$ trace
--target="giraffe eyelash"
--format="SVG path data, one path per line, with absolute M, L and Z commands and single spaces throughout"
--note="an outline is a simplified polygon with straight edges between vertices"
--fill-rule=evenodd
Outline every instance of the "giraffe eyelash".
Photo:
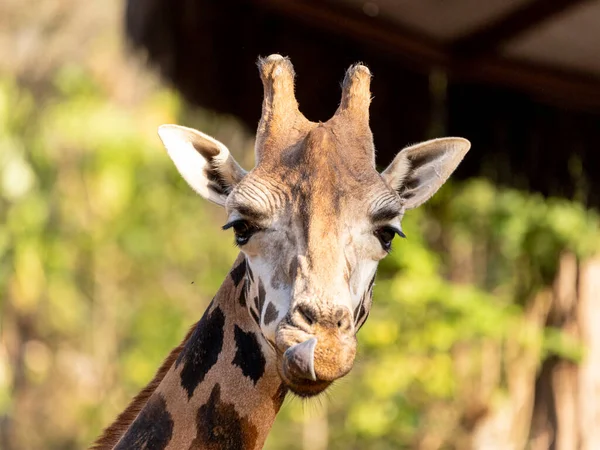
M 384 226 L 375 230 L 374 234 L 378 239 L 384 251 L 388 253 L 392 250 L 392 243 L 393 239 L 396 234 L 404 239 L 407 236 L 401 230 L 395 227 L 389 226 Z
M 233 227 L 235 238 L 234 242 L 236 246 L 241 246 L 245 245 L 256 232 L 261 231 L 261 229 L 252 224 L 246 220 L 242 219 L 238 219 L 228 223 L 222 227 L 223 231 Z

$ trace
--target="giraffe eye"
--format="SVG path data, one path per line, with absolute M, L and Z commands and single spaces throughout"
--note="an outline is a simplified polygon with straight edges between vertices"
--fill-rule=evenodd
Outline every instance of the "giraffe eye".
M 252 236 L 252 235 L 256 233 L 259 229 L 247 221 L 242 219 L 236 220 L 225 225 L 222 229 L 226 230 L 232 227 L 234 232 L 236 245 L 241 246 L 247 243 Z
M 389 226 L 385 226 L 377 229 L 374 233 L 379 240 L 383 248 L 386 252 L 390 252 L 392 242 L 396 234 L 402 237 L 405 237 L 404 233 L 400 230 Z

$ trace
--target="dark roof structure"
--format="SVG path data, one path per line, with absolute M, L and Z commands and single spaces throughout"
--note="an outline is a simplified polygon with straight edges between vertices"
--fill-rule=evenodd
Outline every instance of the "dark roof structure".
M 553 195 L 579 199 L 591 206 L 600 207 L 600 82 L 600 0 L 266 0 L 127 0 L 126 31 L 134 46 L 146 51 L 150 61 L 191 103 L 236 116 L 254 129 L 259 119 L 262 91 L 255 64 L 257 57 L 275 53 L 290 56 L 298 74 L 297 95 L 302 112 L 311 120 L 326 120 L 335 112 L 339 99 L 339 84 L 347 66 L 360 60 L 373 71 L 371 121 L 380 164 L 386 164 L 402 145 L 442 134 L 465 136 L 473 142 L 473 150 L 458 170 L 458 177 L 486 176 L 499 183 Z

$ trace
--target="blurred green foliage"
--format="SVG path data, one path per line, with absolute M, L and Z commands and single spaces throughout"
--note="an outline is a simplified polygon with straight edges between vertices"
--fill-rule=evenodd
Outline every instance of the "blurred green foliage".
M 219 230 L 224 217 L 221 211 L 198 197 L 185 185 L 160 147 L 155 128 L 162 123 L 186 123 L 223 140 L 248 168 L 253 141 L 232 119 L 189 109 L 170 91 L 156 88 L 135 103 L 117 102 L 97 78 L 82 67 L 67 65 L 58 70 L 44 96 L 9 75 L 0 78 L 0 298 L 2 337 L 0 344 L 0 427 L 7 449 L 81 449 L 101 431 L 151 377 L 165 355 L 182 339 L 187 328 L 200 317 L 237 254 L 229 233 Z M 425 436 L 458 431 L 472 399 L 490 389 L 485 401 L 504 393 L 503 367 L 507 347 L 540 348 L 540 358 L 553 353 L 577 361 L 582 347 L 558 329 L 532 326 L 525 315 L 532 299 L 553 283 L 560 255 L 568 250 L 582 259 L 599 251 L 598 216 L 577 204 L 495 187 L 483 179 L 446 185 L 425 207 L 408 213 L 403 222 L 408 239 L 395 241 L 393 253 L 380 265 L 372 314 L 359 336 L 360 348 L 355 370 L 334 386 L 327 398 L 311 401 L 287 400 L 266 446 L 272 449 L 303 449 L 302 424 L 305 417 L 326 410 L 330 449 L 410 449 Z M 481 381 L 491 354 L 498 367 L 491 388 L 484 388 Z
M 118 108 L 86 72 L 69 66 L 57 74 L 54 91 L 41 104 L 33 102 L 33 93 L 7 78 L 0 82 L 1 201 L 0 206 L 0 284 L 4 348 L 0 346 L 0 414 L 9 415 L 14 422 L 13 448 L 80 448 L 92 439 L 142 384 L 146 383 L 163 357 L 200 315 L 237 253 L 233 245 L 218 227 L 218 214 L 189 193 L 160 147 L 156 134 L 156 124 L 175 121 L 181 107 L 176 96 L 165 91 L 156 92 L 134 108 Z M 33 427 L 39 431 L 33 436 L 27 431 Z

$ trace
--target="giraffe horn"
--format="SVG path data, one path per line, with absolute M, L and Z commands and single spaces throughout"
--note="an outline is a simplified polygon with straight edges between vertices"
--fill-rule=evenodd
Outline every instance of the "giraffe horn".
M 340 105 L 334 116 L 343 115 L 347 116 L 356 126 L 368 129 L 369 125 L 369 108 L 371 100 L 370 86 L 371 78 L 371 73 L 367 67 L 359 63 L 352 66 L 347 70 L 342 87 L 342 96 Z
M 292 346 L 287 349 L 284 354 L 284 370 L 289 371 L 290 374 L 296 377 L 308 379 L 315 381 L 317 380 L 314 367 L 314 354 L 317 342 L 316 338 L 312 337 L 306 341 Z
M 281 150 L 294 142 L 289 142 L 289 129 L 298 130 L 306 126 L 308 121 L 299 110 L 294 90 L 294 81 L 295 75 L 293 65 L 289 59 L 276 53 L 265 58 L 259 58 L 258 66 L 264 90 L 262 113 L 257 132 L 256 147 L 257 161 L 276 150 Z

